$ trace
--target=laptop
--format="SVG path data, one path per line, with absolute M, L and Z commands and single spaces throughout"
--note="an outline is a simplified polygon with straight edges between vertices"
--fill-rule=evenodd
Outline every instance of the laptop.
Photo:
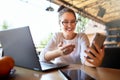
M 3 50 L 3 56 L 11 56 L 15 61 L 15 66 L 18 66 L 30 69 L 41 71 L 45 71 L 57 69 L 61 68 L 66 67 L 69 65 L 67 64 L 54 64 L 49 62 L 45 62 L 39 61 L 39 58 L 35 47 L 34 44 L 30 30 L 29 26 L 24 26 L 26 27 L 22 27 L 11 29 L 0 31 L 0 42 L 2 46 Z M 39 35 L 38 37 L 40 37 Z

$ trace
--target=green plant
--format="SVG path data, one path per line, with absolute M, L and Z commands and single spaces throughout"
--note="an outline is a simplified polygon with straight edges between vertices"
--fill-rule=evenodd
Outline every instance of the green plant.
M 80 33 L 78 32 L 84 32 L 85 30 L 85 26 L 89 20 L 89 19 L 84 17 L 79 14 L 77 14 L 78 22 L 76 26 L 77 26 L 76 31 L 76 32 Z
M 39 48 L 44 48 L 48 42 L 51 38 L 53 34 L 54 33 L 50 33 L 47 38 L 43 39 L 40 43 Z
M 2 26 L 1 27 L 2 30 L 8 29 L 9 26 L 8 25 L 6 21 L 4 21 Z

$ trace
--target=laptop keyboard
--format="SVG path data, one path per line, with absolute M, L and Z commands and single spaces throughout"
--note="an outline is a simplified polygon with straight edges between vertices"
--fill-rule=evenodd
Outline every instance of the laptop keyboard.
M 61 64 L 63 63 L 58 64 L 54 64 L 50 62 L 40 62 L 42 69 L 47 69 L 54 68 L 52 69 L 61 68 L 69 65 L 66 64 Z

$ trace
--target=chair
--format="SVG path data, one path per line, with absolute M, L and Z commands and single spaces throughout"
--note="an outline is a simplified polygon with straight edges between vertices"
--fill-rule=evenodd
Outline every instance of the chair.
M 120 69 L 120 47 L 107 47 L 109 48 L 105 48 L 105 54 L 102 65 L 101 66 L 101 67 L 105 67 L 110 68 Z

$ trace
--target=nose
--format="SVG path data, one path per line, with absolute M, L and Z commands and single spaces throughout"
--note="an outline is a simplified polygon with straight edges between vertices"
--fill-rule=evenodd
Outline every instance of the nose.
M 70 21 L 67 25 L 69 26 L 67 27 L 72 27 L 73 25 L 72 21 L 71 23 Z

